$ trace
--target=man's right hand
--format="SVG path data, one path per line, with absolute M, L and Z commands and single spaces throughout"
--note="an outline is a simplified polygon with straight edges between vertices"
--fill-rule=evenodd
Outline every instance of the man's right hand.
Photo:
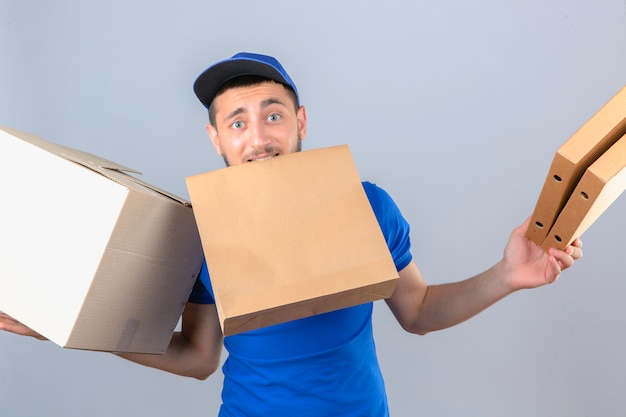
M 45 337 L 26 326 L 4 313 L 0 313 L 0 330 L 2 330 L 20 335 L 33 337 L 39 340 L 48 340 Z

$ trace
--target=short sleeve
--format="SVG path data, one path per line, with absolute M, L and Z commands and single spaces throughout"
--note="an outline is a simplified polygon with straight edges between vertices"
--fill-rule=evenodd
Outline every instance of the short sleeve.
M 215 302 L 210 281 L 207 264 L 205 260 L 200 271 L 200 273 L 195 283 L 192 291 L 188 300 L 190 302 L 198 304 L 214 304 Z
M 410 226 L 389 194 L 381 188 L 370 182 L 363 182 L 363 186 L 382 231 L 394 261 L 397 270 L 399 271 L 406 267 L 412 260 L 410 236 Z

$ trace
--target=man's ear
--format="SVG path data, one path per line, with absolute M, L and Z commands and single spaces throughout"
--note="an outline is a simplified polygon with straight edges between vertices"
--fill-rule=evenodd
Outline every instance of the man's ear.
M 297 112 L 298 129 L 299 137 L 300 140 L 304 140 L 306 136 L 306 111 L 304 105 L 300 106 Z
M 206 130 L 209 137 L 218 155 L 222 156 L 223 152 L 220 145 L 219 138 L 217 131 L 217 129 L 210 123 L 206 125 Z

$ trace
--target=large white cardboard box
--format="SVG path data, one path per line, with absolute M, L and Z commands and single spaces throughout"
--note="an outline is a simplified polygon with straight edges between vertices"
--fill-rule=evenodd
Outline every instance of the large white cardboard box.
M 201 244 L 192 210 L 188 202 L 150 186 L 125 173 L 131 170 L 96 156 L 49 142 L 30 134 L 0 126 L 0 182 L 3 198 L 0 220 L 0 309 L 63 347 L 101 351 L 163 353 L 168 345 L 201 266 L 203 257 Z

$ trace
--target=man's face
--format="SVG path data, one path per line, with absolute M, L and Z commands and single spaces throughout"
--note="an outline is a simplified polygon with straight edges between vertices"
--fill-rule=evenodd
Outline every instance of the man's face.
M 213 104 L 215 111 L 215 125 L 207 124 L 207 131 L 218 154 L 222 156 L 228 165 L 237 165 L 248 162 L 267 159 L 283 154 L 293 153 L 300 149 L 300 141 L 304 139 L 306 134 L 306 115 L 303 105 L 296 110 L 292 96 L 282 84 L 269 81 L 251 86 L 230 88 L 215 98 Z

